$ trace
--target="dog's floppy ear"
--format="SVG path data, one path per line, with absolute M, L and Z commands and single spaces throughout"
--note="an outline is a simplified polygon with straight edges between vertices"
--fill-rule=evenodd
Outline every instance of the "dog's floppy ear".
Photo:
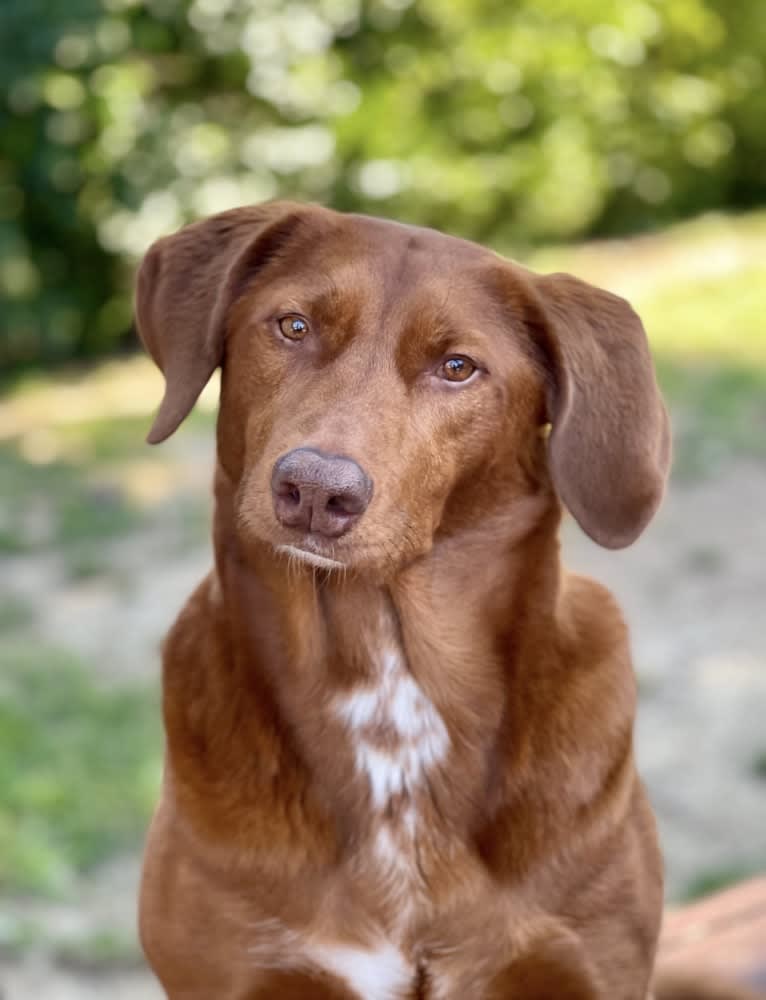
M 154 243 L 146 254 L 138 273 L 135 302 L 136 324 L 142 341 L 164 375 L 166 385 L 163 400 L 147 439 L 152 444 L 161 442 L 171 435 L 188 414 L 222 357 L 227 313 L 248 279 L 275 249 L 275 244 L 286 237 L 297 220 L 310 207 L 286 202 L 273 202 L 227 211 L 190 225 Z
M 563 273 L 534 278 L 541 314 L 535 333 L 551 376 L 548 406 L 552 429 L 549 440 L 549 459 L 553 482 L 559 496 L 585 532 L 598 543 L 609 548 L 622 548 L 632 543 L 644 529 L 661 502 L 670 461 L 670 434 L 667 414 L 658 389 L 645 331 L 639 318 L 625 300 Z

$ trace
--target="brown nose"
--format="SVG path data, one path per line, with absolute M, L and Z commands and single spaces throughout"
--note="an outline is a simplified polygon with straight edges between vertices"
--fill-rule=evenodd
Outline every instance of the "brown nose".
M 274 465 L 271 484 L 275 514 L 281 524 L 330 537 L 337 537 L 349 530 L 367 508 L 373 493 L 372 481 L 355 461 L 339 456 L 327 455 L 311 448 L 298 448 L 282 456 Z

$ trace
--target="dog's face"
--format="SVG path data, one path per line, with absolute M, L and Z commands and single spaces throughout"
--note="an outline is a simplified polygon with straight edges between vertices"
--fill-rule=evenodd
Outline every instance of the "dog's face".
M 539 278 L 473 244 L 426 230 L 304 206 L 275 203 L 228 213 L 190 227 L 154 246 L 142 268 L 136 305 L 140 332 L 167 379 L 167 393 L 149 440 L 163 440 L 185 416 L 214 367 L 222 362 L 223 376 L 218 435 L 219 461 L 237 487 L 237 524 L 244 542 L 256 539 L 309 564 L 386 576 L 429 550 L 439 535 L 480 529 L 484 521 L 508 515 L 529 495 L 555 487 L 587 532 L 606 545 L 625 545 L 642 530 L 660 499 L 668 458 L 667 427 L 640 323 L 624 302 L 565 276 Z M 549 447 L 540 430 L 549 420 L 554 425 Z
M 428 551 L 457 493 L 480 514 L 490 479 L 508 503 L 522 490 L 520 461 L 539 440 L 534 429 L 544 419 L 543 377 L 506 304 L 500 299 L 502 265 L 485 250 L 441 236 L 375 220 L 339 216 L 329 220 L 311 217 L 295 225 L 275 258 L 255 277 L 231 312 L 225 357 L 219 440 L 220 457 L 239 482 L 240 528 L 298 557 L 324 564 L 385 573 Z

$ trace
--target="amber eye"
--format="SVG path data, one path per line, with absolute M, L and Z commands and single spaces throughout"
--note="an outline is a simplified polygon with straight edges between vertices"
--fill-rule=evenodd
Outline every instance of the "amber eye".
M 450 382 L 466 382 L 476 372 L 477 368 L 476 364 L 468 358 L 464 356 L 453 356 L 446 359 L 441 365 L 438 370 L 438 375 L 443 379 Z
M 288 314 L 278 319 L 278 326 L 280 331 L 285 338 L 294 341 L 300 341 L 308 334 L 309 330 L 308 322 L 301 316 L 293 314 Z

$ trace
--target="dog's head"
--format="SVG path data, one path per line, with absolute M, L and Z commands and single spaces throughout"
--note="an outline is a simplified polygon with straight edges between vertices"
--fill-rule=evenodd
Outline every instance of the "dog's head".
M 533 494 L 555 491 L 589 536 L 613 549 L 630 544 L 645 527 L 661 500 L 669 459 L 669 431 L 641 322 L 625 301 L 564 274 L 539 277 L 477 245 L 428 230 L 293 203 L 278 202 L 222 213 L 155 243 L 139 272 L 136 307 L 139 333 L 166 378 L 166 393 L 148 439 L 154 444 L 168 437 L 186 416 L 217 365 L 223 368 L 218 434 L 219 461 L 237 488 L 237 523 L 244 541 L 256 539 L 314 564 L 388 574 L 428 551 L 440 535 L 479 528 Z

